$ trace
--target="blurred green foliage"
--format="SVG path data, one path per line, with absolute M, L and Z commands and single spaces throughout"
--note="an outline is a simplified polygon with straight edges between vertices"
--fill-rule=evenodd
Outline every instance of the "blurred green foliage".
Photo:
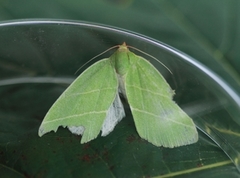
M 0 20 L 12 20 L 28 18 L 47 18 L 79 20 L 94 22 L 115 26 L 134 31 L 161 41 L 174 47 L 190 55 L 214 71 L 226 81 L 240 94 L 240 55 L 239 51 L 240 41 L 240 2 L 237 0 L 203 0 L 199 1 L 185 0 L 93 0 L 84 1 L 70 0 L 58 0 L 52 1 L 44 0 L 38 1 L 26 0 L 22 1 L 14 0 L 2 0 L 0 3 Z

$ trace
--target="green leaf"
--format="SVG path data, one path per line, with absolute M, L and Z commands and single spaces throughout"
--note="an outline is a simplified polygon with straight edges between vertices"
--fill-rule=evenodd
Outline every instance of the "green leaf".
M 212 142 L 203 134 L 200 133 L 200 140 L 196 144 L 172 149 L 157 147 L 140 138 L 135 129 L 129 108 L 126 108 L 127 112 L 127 117 L 122 120 L 116 127 L 114 131 L 106 137 L 100 137 L 86 144 L 79 144 L 80 136 L 75 136 L 66 129 L 60 128 L 57 133 L 50 133 L 43 137 L 39 138 L 37 132 L 40 123 L 49 106 L 57 98 L 57 94 L 61 94 L 63 87 L 59 85 L 43 84 L 23 84 L 19 85 L 14 85 L 10 87 L 1 87 L 1 113 L 0 128 L 1 132 L 0 139 L 0 148 L 1 164 L 25 175 L 29 177 L 37 176 L 46 177 L 62 177 L 77 176 L 84 177 L 88 176 L 95 177 L 124 177 L 129 176 L 134 177 L 168 175 L 181 175 L 185 173 L 193 173 L 203 170 L 213 168 L 218 168 L 215 173 L 225 165 L 231 166 L 233 170 L 233 165 L 226 155 Z M 3 109 L 11 108 L 15 108 L 14 114 L 10 111 L 3 113 Z M 20 100 L 25 100 L 24 105 L 15 105 Z M 24 107 L 31 108 L 31 110 L 25 110 Z M 8 91 L 12 94 L 7 97 Z M 45 97 L 50 99 L 46 101 Z

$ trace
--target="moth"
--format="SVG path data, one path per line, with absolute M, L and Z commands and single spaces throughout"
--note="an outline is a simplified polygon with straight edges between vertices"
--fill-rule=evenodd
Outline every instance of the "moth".
M 136 129 L 140 137 L 146 140 L 156 146 L 162 146 L 171 148 L 191 144 L 197 142 L 198 138 L 198 133 L 194 123 L 190 117 L 173 101 L 174 92 L 164 78 L 152 64 L 142 57 L 137 55 L 130 51 L 127 45 L 124 42 L 110 57 L 98 61 L 88 68 L 78 77 L 74 81 L 61 95 L 52 106 L 46 115 L 40 126 L 38 133 L 40 137 L 45 134 L 51 131 L 57 131 L 59 126 L 67 127 L 73 134 L 82 135 L 81 143 L 86 143 L 96 138 L 101 130 L 101 135 L 105 136 L 112 132 L 117 123 L 125 116 L 124 108 L 120 98 L 119 93 L 125 98 L 129 105 L 132 113 Z

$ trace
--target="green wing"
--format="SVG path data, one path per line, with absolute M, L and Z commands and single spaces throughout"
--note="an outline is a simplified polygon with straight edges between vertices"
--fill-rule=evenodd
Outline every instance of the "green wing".
M 94 64 L 84 71 L 64 92 L 53 105 L 48 112 L 45 117 L 39 129 L 39 137 L 46 133 L 52 131 L 52 130 L 56 132 L 59 126 L 68 127 L 71 132 L 83 134 L 82 138 L 81 143 L 84 143 L 96 138 L 102 128 L 105 119 L 108 111 L 110 107 L 113 103 L 118 91 L 118 83 L 116 74 L 114 69 L 111 64 L 108 58 L 100 61 Z
M 131 67 L 126 75 L 125 82 L 126 93 L 127 97 L 133 116 L 137 131 L 141 138 L 145 139 L 157 146 L 171 147 L 169 148 L 190 144 L 196 142 L 198 139 L 198 134 L 195 126 L 192 120 L 172 99 L 174 93 L 168 84 L 163 77 L 150 63 L 140 56 L 135 56 L 131 62 Z

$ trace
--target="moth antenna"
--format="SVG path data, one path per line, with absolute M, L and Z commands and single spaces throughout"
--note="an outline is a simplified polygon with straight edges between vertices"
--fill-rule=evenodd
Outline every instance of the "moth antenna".
M 93 60 L 107 52 L 117 47 L 119 47 L 119 45 L 114 45 L 116 46 L 113 46 L 104 51 L 97 55 L 92 58 L 81 66 L 74 74 L 75 74 L 86 65 Z
M 155 60 L 168 70 L 171 74 L 173 74 L 169 68 L 159 60 L 155 57 L 139 49 L 132 46 L 127 45 L 127 47 L 128 47 L 142 53 L 145 55 L 150 57 Z

